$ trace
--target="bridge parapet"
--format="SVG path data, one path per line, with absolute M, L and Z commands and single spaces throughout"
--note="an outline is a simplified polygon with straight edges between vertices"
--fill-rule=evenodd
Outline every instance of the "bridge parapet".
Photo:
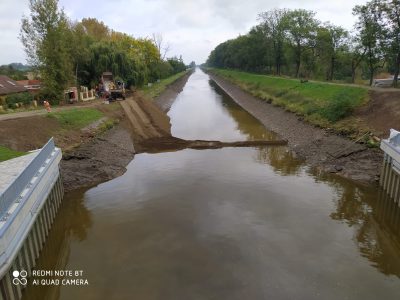
M 23 157 L 1 163 L 0 168 L 7 168 L 11 165 L 15 165 L 15 173 L 9 172 L 8 176 L 2 178 L 9 182 L 0 186 L 0 298 L 11 299 L 20 299 L 23 286 L 12 285 L 12 269 L 25 270 L 29 273 L 34 266 L 45 241 L 47 235 L 55 216 L 63 195 L 62 183 L 60 178 L 59 165 L 62 156 L 60 148 L 55 147 L 54 140 L 50 139 L 43 148 L 30 153 L 27 157 Z
M 380 181 L 380 185 L 394 201 L 396 203 L 400 206 L 400 132 L 395 130 L 391 129 L 390 137 L 381 141 L 381 148 L 384 152 L 384 159 L 381 172 Z

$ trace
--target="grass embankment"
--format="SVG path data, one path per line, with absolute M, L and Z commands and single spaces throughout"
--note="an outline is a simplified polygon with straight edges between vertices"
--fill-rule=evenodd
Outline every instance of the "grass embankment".
M 190 69 L 176 74 L 164 79 L 160 80 L 160 82 L 153 83 L 150 87 L 148 86 L 144 87 L 142 90 L 145 95 L 151 98 L 154 98 L 161 94 L 167 87 L 169 85 L 186 74 L 186 73 L 190 72 Z
M 82 128 L 98 120 L 104 116 L 104 114 L 98 110 L 94 108 L 79 108 L 73 109 L 48 114 L 47 117 L 53 118 L 57 119 L 57 120 L 63 129 L 75 129 Z
M 331 127 L 350 134 L 356 129 L 342 120 L 351 115 L 355 108 L 362 106 L 368 102 L 368 89 L 361 87 L 356 87 L 345 85 L 317 82 L 302 82 L 297 79 L 292 79 L 254 74 L 230 70 L 212 69 L 210 70 L 216 74 L 228 79 L 253 95 L 275 105 L 280 106 L 292 112 L 304 117 L 305 120 L 315 125 L 326 127 Z
M 6 147 L 2 146 L 0 146 L 0 162 L 4 161 L 21 156 L 27 154 L 26 152 L 15 151 Z

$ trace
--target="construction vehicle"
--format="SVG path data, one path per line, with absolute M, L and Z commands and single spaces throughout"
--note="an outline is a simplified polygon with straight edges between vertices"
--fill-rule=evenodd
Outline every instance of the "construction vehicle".
M 102 73 L 101 82 L 102 88 L 101 90 L 103 98 L 104 96 L 107 100 L 111 101 L 115 101 L 120 98 L 121 99 L 125 100 L 126 95 L 125 92 L 125 87 L 123 82 L 119 80 L 115 81 L 114 80 L 113 74 L 110 72 L 104 72 Z

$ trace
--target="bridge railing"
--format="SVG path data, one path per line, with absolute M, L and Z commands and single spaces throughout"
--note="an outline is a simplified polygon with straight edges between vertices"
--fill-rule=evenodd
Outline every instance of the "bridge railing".
M 0 219 L 3 219 L 11 205 L 17 200 L 18 200 L 22 192 L 30 182 L 34 176 L 39 170 L 48 158 L 50 154 L 54 151 L 55 145 L 52 137 L 47 143 L 40 151 L 32 160 L 28 165 L 13 181 L 4 191 L 0 196 Z

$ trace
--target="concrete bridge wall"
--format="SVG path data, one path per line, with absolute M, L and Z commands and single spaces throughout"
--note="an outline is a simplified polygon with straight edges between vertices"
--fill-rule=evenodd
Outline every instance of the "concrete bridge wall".
M 61 158 L 61 150 L 55 147 L 52 138 L 44 147 L 31 156 L 33 157 L 4 190 L 0 192 L 0 279 L 0 299 L 21 299 L 22 291 L 26 284 L 21 283 L 22 276 L 15 276 L 14 271 L 23 272 L 27 280 L 32 270 L 36 265 L 36 261 L 44 244 L 63 197 L 63 188 L 60 176 L 59 165 Z M 17 166 L 18 159 L 15 163 Z

